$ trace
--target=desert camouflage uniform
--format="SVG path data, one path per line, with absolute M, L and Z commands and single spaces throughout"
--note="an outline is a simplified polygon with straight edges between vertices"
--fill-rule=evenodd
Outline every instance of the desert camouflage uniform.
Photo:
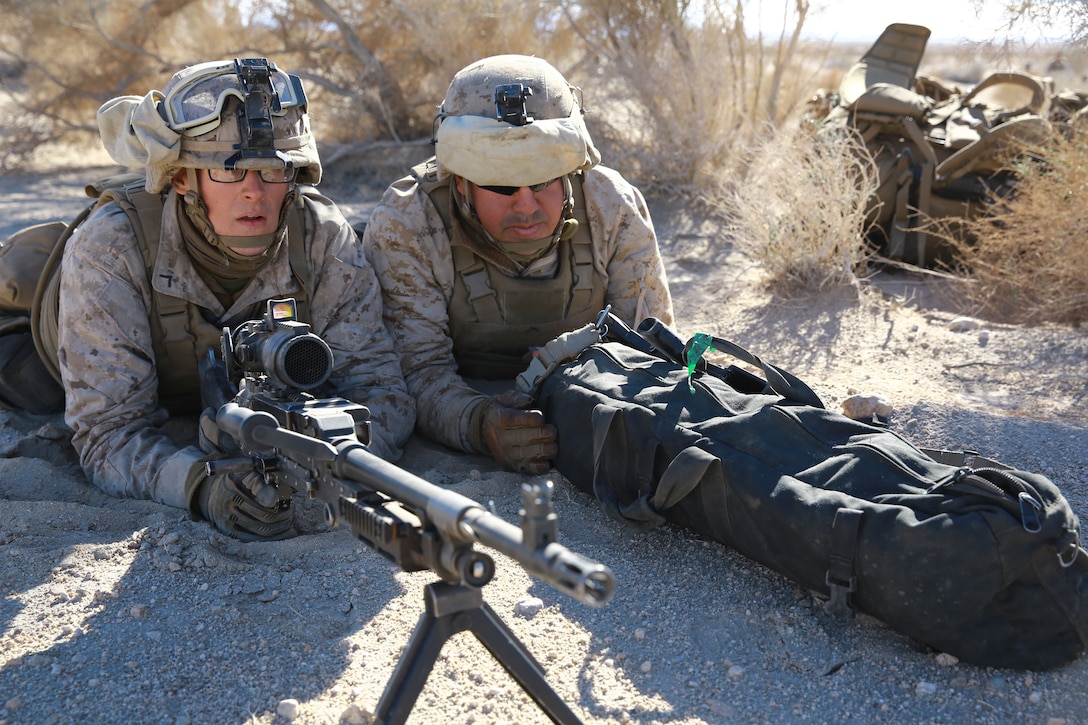
M 385 319 L 397 348 L 408 389 L 417 402 L 417 425 L 422 434 L 454 448 L 471 452 L 469 423 L 473 410 L 487 399 L 459 377 L 453 351 L 458 341 L 451 339 L 449 312 L 455 284 L 455 272 L 450 242 L 438 211 L 412 175 L 392 183 L 367 223 L 364 242 L 382 286 Z M 647 316 L 654 316 L 671 325 L 673 318 L 672 302 L 651 219 L 642 194 L 615 171 L 598 165 L 584 172 L 584 198 L 593 242 L 595 271 L 615 314 L 632 325 Z
M 66 398 L 65 420 L 74 430 L 73 442 L 89 481 L 111 495 L 153 500 L 185 509 L 184 484 L 188 470 L 204 453 L 194 445 L 178 446 L 164 428 L 170 414 L 160 406 L 150 320 L 152 287 L 201 307 L 204 319 L 222 328 L 263 316 L 265 300 L 293 296 L 299 292 L 284 243 L 273 260 L 259 271 L 230 310 L 225 310 L 199 276 L 183 245 L 178 220 L 178 200 L 173 190 L 167 196 L 158 255 L 153 273 L 149 275 L 131 224 L 117 203 L 108 203 L 95 212 L 70 240 L 64 254 L 60 298 L 59 353 Z M 379 287 L 356 236 L 338 209 L 326 200 L 306 197 L 304 210 L 308 263 L 313 271 L 307 287 L 312 331 L 331 345 L 336 367 L 330 380 L 339 394 L 369 407 L 372 418 L 372 452 L 394 461 L 412 430 L 415 407 L 404 386 L 390 338 L 381 323 Z

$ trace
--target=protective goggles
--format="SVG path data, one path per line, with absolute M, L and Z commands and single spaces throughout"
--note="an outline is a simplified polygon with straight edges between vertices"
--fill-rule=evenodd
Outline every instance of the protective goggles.
M 306 105 L 306 99 L 300 78 L 277 69 L 274 63 L 261 59 L 243 59 L 239 61 L 213 61 L 192 66 L 179 72 L 175 79 L 175 85 L 164 97 L 161 106 L 166 121 L 173 130 L 191 137 L 206 133 L 218 127 L 223 108 L 228 99 L 233 96 L 245 103 L 250 91 L 241 71 L 255 68 L 266 69 L 274 94 L 271 111 L 273 115 L 282 116 L 291 108 Z
M 480 188 L 493 193 L 505 196 L 512 196 L 522 188 L 528 188 L 531 192 L 536 193 L 541 191 L 558 181 L 558 177 L 554 179 L 525 187 L 515 186 L 491 185 L 476 185 Z

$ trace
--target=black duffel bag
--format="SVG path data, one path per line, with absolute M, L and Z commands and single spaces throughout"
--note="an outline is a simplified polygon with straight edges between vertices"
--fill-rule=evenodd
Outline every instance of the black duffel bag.
M 921 450 L 886 428 L 826 410 L 812 391 L 796 378 L 724 340 L 708 338 L 713 347 L 759 367 L 764 377 L 691 357 L 692 341 L 682 357 L 656 334 L 640 350 L 614 340 L 593 345 L 539 381 L 539 405 L 558 431 L 559 453 L 554 465 L 571 483 L 596 497 L 608 514 L 640 530 L 669 522 L 723 543 L 822 596 L 830 613 L 851 614 L 854 606 L 924 644 L 976 665 L 1044 670 L 1072 662 L 1088 645 L 1088 554 L 1080 548 L 1078 519 L 1057 487 L 1046 477 L 964 454 Z M 638 331 L 669 331 L 651 318 Z

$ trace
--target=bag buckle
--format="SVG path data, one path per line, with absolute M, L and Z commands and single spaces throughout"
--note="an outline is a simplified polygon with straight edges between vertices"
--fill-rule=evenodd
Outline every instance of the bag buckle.
M 1043 505 L 1026 491 L 1021 491 L 1018 496 L 1021 515 L 1021 520 L 1023 528 L 1030 533 L 1039 533 L 1042 529 L 1042 522 L 1040 515 L 1043 511 Z
M 824 603 L 824 611 L 830 615 L 843 618 L 854 618 L 855 610 L 850 601 L 850 594 L 857 589 L 857 577 L 852 575 L 845 581 L 834 579 L 830 571 L 828 571 L 825 578 L 825 582 L 830 589 L 830 599 Z

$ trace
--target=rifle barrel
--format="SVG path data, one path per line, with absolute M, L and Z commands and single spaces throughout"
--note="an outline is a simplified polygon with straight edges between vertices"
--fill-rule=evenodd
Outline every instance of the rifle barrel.
M 336 473 L 387 495 L 420 512 L 440 531 L 456 540 L 474 540 L 512 558 L 531 574 L 589 606 L 602 606 L 610 600 L 615 586 L 611 571 L 606 566 L 574 552 L 555 542 L 534 549 L 524 543 L 524 535 L 521 528 L 489 512 L 479 503 L 459 493 L 443 488 L 402 469 L 370 452 L 364 445 L 349 442 L 338 446 L 340 453 L 336 462 Z
M 243 449 L 260 454 L 275 454 L 314 469 L 329 467 L 333 476 L 358 483 L 371 490 L 385 495 L 415 512 L 437 530 L 444 541 L 454 545 L 483 544 L 513 559 L 534 576 L 587 605 L 602 606 L 610 600 L 614 587 L 613 575 L 606 566 L 574 552 L 553 541 L 534 546 L 527 545 L 524 530 L 491 513 L 479 503 L 459 493 L 440 487 L 373 454 L 354 436 L 346 436 L 333 443 L 281 427 L 275 416 L 230 402 L 220 407 L 216 419 L 219 427 L 237 440 Z

